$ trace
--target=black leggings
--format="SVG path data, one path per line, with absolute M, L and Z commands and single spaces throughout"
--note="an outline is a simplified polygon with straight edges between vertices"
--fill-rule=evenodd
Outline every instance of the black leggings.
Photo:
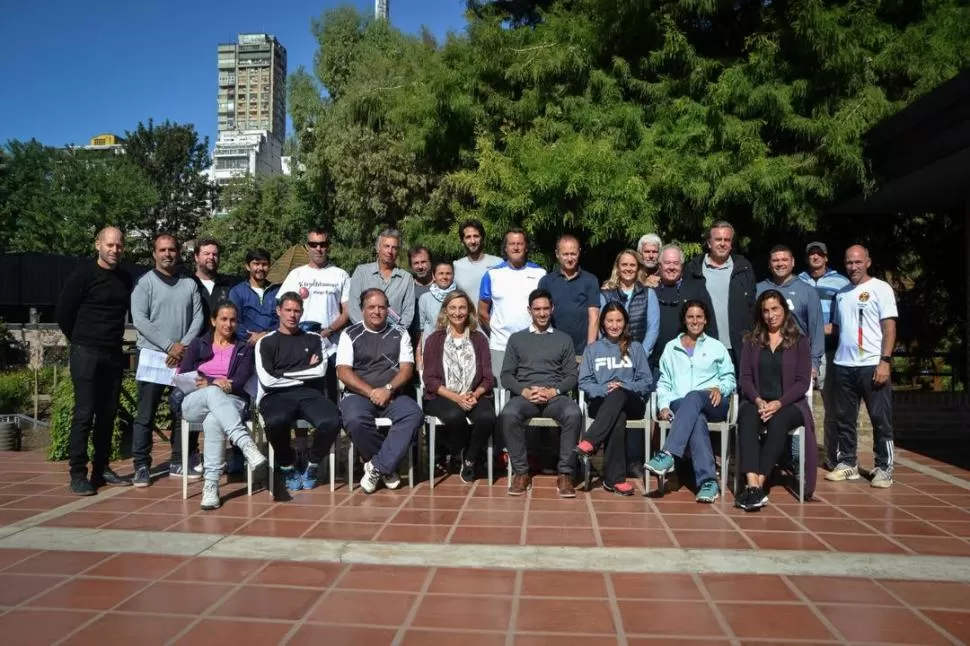
M 596 446 L 604 444 L 603 482 L 613 486 L 625 481 L 626 471 L 626 424 L 629 419 L 643 419 L 645 412 L 645 403 L 642 397 L 618 387 L 604 398 L 594 398 L 589 400 L 589 413 L 594 419 L 585 433 L 580 436 Z
M 782 407 L 770 418 L 766 424 L 761 421 L 757 406 L 749 401 L 743 401 L 739 410 L 738 423 L 741 474 L 754 473 L 765 476 L 770 475 L 784 450 L 788 432 L 805 424 L 802 413 L 794 403 Z M 759 441 L 762 429 L 767 429 L 763 444 Z
M 486 447 L 488 441 L 496 427 L 496 417 L 494 409 L 494 400 L 490 397 L 482 397 L 470 411 L 466 411 L 454 402 L 439 395 L 431 399 L 424 400 L 424 409 L 426 413 L 438 418 L 443 423 L 438 429 L 444 431 L 450 454 L 455 458 L 463 451 L 466 460 L 475 461 Z M 467 420 L 472 421 L 471 426 Z

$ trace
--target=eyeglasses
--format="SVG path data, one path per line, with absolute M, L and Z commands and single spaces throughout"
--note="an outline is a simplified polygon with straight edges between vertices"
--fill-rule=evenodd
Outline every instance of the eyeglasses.
M 306 243 L 306 247 L 318 249 L 323 248 L 328 248 L 331 244 L 327 241 L 310 241 Z

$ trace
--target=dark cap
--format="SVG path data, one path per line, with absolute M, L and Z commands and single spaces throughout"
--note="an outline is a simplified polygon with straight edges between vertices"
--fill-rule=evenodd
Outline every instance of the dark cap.
M 813 241 L 806 246 L 805 253 L 808 254 L 814 249 L 818 249 L 823 255 L 827 256 L 828 252 L 827 247 L 825 243 L 820 241 Z

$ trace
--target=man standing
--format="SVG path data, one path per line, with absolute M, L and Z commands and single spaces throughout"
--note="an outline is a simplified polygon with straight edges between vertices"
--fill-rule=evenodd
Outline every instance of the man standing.
M 335 404 L 326 397 L 324 378 L 327 368 L 322 337 L 317 334 L 304 332 L 299 325 L 303 310 L 302 299 L 294 292 L 285 292 L 280 296 L 277 314 L 280 322 L 278 330 L 260 339 L 256 347 L 256 370 L 261 385 L 265 392 L 259 403 L 268 439 L 272 446 L 280 469 L 279 474 L 287 489 L 291 491 L 315 488 L 318 479 L 320 462 L 327 456 L 340 428 L 339 414 Z M 315 429 L 306 467 L 301 472 L 296 469 L 290 434 L 293 423 L 298 420 L 305 420 Z
M 638 242 L 637 246 L 637 250 L 640 255 L 646 270 L 647 277 L 645 281 L 646 286 L 654 288 L 660 283 L 660 277 L 659 256 L 663 245 L 661 237 L 654 233 L 649 233 L 642 236 Z
M 859 244 L 846 250 L 846 269 L 850 283 L 836 294 L 834 319 L 839 340 L 834 362 L 834 395 L 838 442 L 838 463 L 825 479 L 832 481 L 854 480 L 860 478 L 857 462 L 857 422 L 860 399 L 864 400 L 873 426 L 873 448 L 876 467 L 870 472 L 872 488 L 889 488 L 893 483 L 893 455 L 891 360 L 896 338 L 897 306 L 892 286 L 867 274 L 871 261 L 868 250 Z
M 389 324 L 387 298 L 381 290 L 372 287 L 362 293 L 359 305 L 363 312 L 363 320 L 351 326 L 341 334 L 337 352 L 337 371 L 348 392 L 340 401 L 340 411 L 345 427 L 366 461 L 360 485 L 366 493 L 373 493 L 381 480 L 390 489 L 399 488 L 400 480 L 397 471 L 400 462 L 407 454 L 424 419 L 417 401 L 399 392 L 411 380 L 414 372 L 414 360 L 410 339 L 405 329 Z M 375 417 L 388 417 L 392 423 L 385 439 L 375 425 Z
M 203 329 L 202 300 L 194 277 L 187 277 L 179 274 L 177 265 L 179 246 L 174 236 L 162 232 L 155 237 L 153 244 L 154 269 L 141 277 L 135 285 L 131 298 L 131 313 L 134 326 L 138 333 L 137 347 L 141 350 L 149 350 L 164 353 L 168 367 L 176 367 L 183 358 L 186 347 Z M 150 474 L 154 419 L 159 403 L 168 386 L 150 382 L 137 381 L 138 406 L 133 425 L 133 445 L 132 454 L 135 471 L 133 483 L 137 488 L 151 486 Z M 181 475 L 180 412 L 176 406 L 171 411 L 172 428 L 170 438 L 172 449 L 170 475 Z M 189 444 L 195 446 L 194 455 L 190 456 L 190 468 L 195 478 L 199 478 L 198 433 L 194 432 Z
M 587 344 L 593 343 L 597 339 L 599 328 L 600 297 L 598 280 L 591 274 L 579 267 L 580 244 L 577 238 L 568 234 L 562 234 L 556 242 L 556 258 L 558 262 L 558 271 L 544 275 L 539 281 L 538 288 L 549 292 L 557 305 L 551 323 L 558 330 L 566 333 L 572 339 L 576 356 L 581 356 Z
M 769 263 L 771 277 L 757 284 L 756 295 L 772 289 L 780 292 L 786 300 L 802 334 L 808 337 L 811 347 L 813 371 L 813 379 L 818 373 L 824 353 L 824 320 L 820 301 L 816 291 L 808 285 L 794 276 L 794 258 L 791 249 L 783 245 L 777 245 L 770 250 Z
M 711 299 L 702 281 L 688 281 L 683 278 L 684 256 L 682 251 L 678 246 L 670 244 L 662 248 L 659 261 L 660 271 L 660 281 L 656 289 L 660 311 L 659 335 L 650 354 L 649 360 L 655 384 L 659 379 L 659 361 L 664 349 L 669 341 L 677 337 L 681 331 L 683 303 L 693 300 L 702 302 L 712 311 Z M 704 332 L 709 336 L 717 338 L 717 324 L 712 316 Z
M 392 324 L 408 330 L 415 316 L 415 282 L 410 274 L 397 266 L 397 257 L 401 244 L 401 234 L 395 229 L 385 229 L 379 234 L 376 245 L 377 261 L 360 265 L 355 270 L 350 281 L 349 305 L 350 321 L 356 324 L 363 320 L 361 308 L 361 296 L 365 291 L 375 288 L 384 292 L 388 301 L 388 315 Z
M 249 276 L 247 281 L 240 282 L 229 291 L 228 299 L 236 305 L 239 313 L 237 332 L 239 338 L 246 340 L 250 345 L 255 345 L 259 339 L 277 328 L 279 324 L 276 299 L 280 289 L 279 285 L 270 285 L 266 279 L 271 263 L 270 254 L 264 249 L 259 248 L 247 251 L 246 266 Z
M 744 334 L 752 327 L 752 309 L 755 301 L 756 283 L 754 271 L 750 262 L 742 256 L 733 253 L 734 227 L 728 221 L 717 221 L 710 226 L 707 241 L 708 253 L 698 255 L 688 263 L 685 269 L 685 278 L 689 280 L 703 280 L 711 301 L 719 339 L 728 349 L 737 371 L 739 365 L 738 358 Z
M 433 278 L 430 252 L 427 247 L 420 245 L 414 245 L 409 250 L 409 265 L 415 284 L 415 295 L 417 301 L 421 296 L 429 291 Z
M 827 265 L 828 247 L 824 242 L 816 241 L 806 245 L 806 262 L 809 268 L 807 272 L 801 272 L 797 277 L 814 288 L 820 300 L 825 341 L 825 357 L 819 367 L 815 385 L 816 389 L 821 390 L 824 409 L 824 441 L 826 453 L 826 467 L 832 470 L 838 461 L 837 451 L 838 437 L 836 426 L 832 368 L 838 339 L 833 327 L 834 300 L 837 293 L 849 283 L 849 279 Z
M 553 418 L 560 425 L 560 443 L 557 486 L 559 496 L 563 498 L 575 498 L 573 479 L 574 450 L 584 423 L 580 407 L 567 395 L 578 383 L 577 363 L 572 341 L 568 335 L 552 328 L 550 324 L 553 313 L 552 297 L 548 291 L 537 288 L 528 295 L 531 323 L 527 329 L 513 333 L 508 341 L 501 373 L 501 384 L 514 395 L 499 415 L 499 426 L 502 430 L 514 474 L 507 494 L 514 496 L 524 495 L 531 486 L 526 445 L 528 422 L 532 417 L 543 416 Z
M 459 237 L 467 252 L 466 256 L 454 262 L 454 281 L 458 289 L 462 290 L 471 298 L 474 311 L 478 313 L 478 300 L 482 278 L 487 270 L 503 261 L 500 257 L 484 253 L 483 249 L 485 234 L 484 227 L 481 222 L 475 219 L 469 219 L 459 225 Z
M 498 379 L 503 364 L 505 348 L 511 334 L 527 328 L 530 324 L 529 307 L 529 294 L 536 289 L 541 278 L 546 274 L 545 270 L 528 260 L 528 239 L 523 229 L 511 227 L 505 235 L 504 240 L 506 260 L 486 270 L 481 282 L 479 294 L 478 316 L 483 329 L 490 331 L 490 347 L 493 369 Z
M 202 314 L 205 326 L 211 326 L 211 316 L 219 302 L 228 299 L 229 292 L 237 281 L 233 278 L 219 273 L 221 246 L 216 239 L 204 236 L 197 241 L 194 253 L 196 269 L 194 276 L 197 283 L 202 300 Z
M 74 408 L 69 438 L 71 493 L 83 496 L 95 495 L 97 488 L 106 485 L 129 486 L 131 482 L 118 476 L 109 467 L 112 434 L 119 401 L 123 367 L 122 347 L 126 316 L 130 306 L 132 277 L 118 265 L 124 250 L 123 233 L 117 227 L 107 227 L 98 233 L 95 242 L 97 258 L 94 263 L 86 262 L 71 275 L 61 293 L 56 316 L 58 324 L 70 344 L 70 369 L 74 392 Z M 94 452 L 91 477 L 88 481 L 88 439 L 93 427 Z

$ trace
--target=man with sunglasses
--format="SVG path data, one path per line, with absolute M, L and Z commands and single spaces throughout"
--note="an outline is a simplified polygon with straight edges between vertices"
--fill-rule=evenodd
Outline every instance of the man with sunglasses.
M 324 346 L 328 355 L 327 392 L 335 402 L 337 398 L 334 360 L 339 333 L 349 322 L 348 300 L 350 294 L 348 273 L 330 262 L 328 256 L 330 245 L 330 234 L 325 228 L 315 227 L 308 232 L 305 244 L 309 260 L 308 264 L 293 269 L 287 276 L 279 290 L 279 295 L 295 291 L 303 301 L 303 312 L 300 325 L 304 330 L 317 332 L 325 339 Z
M 681 331 L 681 311 L 685 302 L 692 300 L 702 301 L 712 311 L 711 300 L 703 281 L 684 279 L 684 254 L 678 246 L 669 244 L 662 248 L 659 257 L 659 283 L 655 290 L 660 308 L 660 322 L 658 338 L 649 359 L 655 382 L 659 379 L 659 363 L 661 354 L 669 341 L 676 337 Z M 708 336 L 717 337 L 717 325 L 714 317 L 709 317 L 705 331 Z

